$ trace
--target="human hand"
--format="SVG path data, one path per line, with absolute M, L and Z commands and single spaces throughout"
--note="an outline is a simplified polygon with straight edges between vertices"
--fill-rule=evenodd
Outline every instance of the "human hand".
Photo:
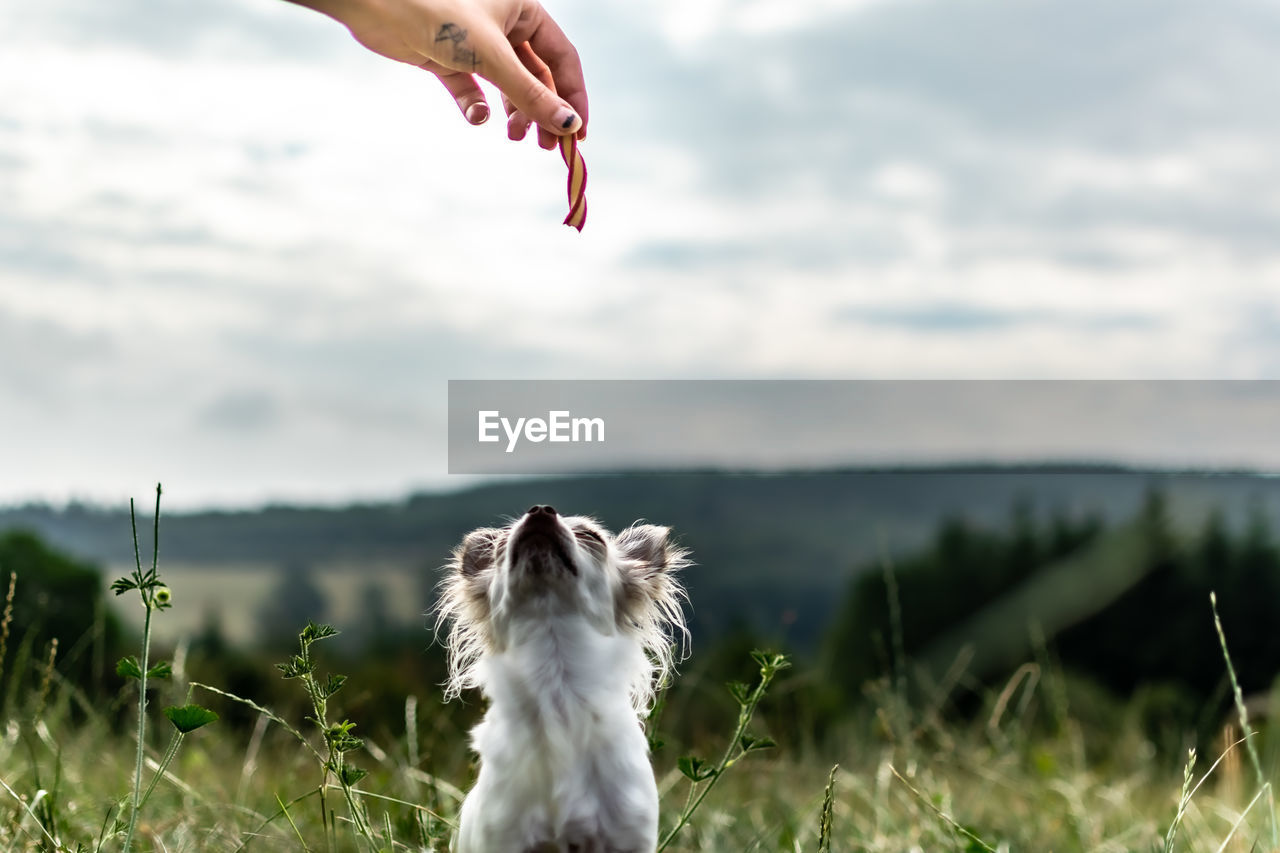
M 362 45 L 388 58 L 418 66 L 435 74 L 455 101 L 468 122 L 479 125 L 488 119 L 490 110 L 476 77 L 484 78 L 499 87 L 508 121 L 508 137 L 514 140 L 523 139 L 534 122 L 538 125 L 538 143 L 545 149 L 556 148 L 558 137 L 574 134 L 583 139 L 589 110 L 579 55 L 561 29 L 536 0 L 292 0 L 323 12 L 344 24 Z

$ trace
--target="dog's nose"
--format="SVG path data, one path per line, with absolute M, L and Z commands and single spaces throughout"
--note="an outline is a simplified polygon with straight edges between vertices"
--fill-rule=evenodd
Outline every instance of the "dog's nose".
M 535 505 L 528 510 L 527 514 L 533 516 L 544 514 L 553 517 L 557 515 L 557 513 L 554 507 L 547 505 Z

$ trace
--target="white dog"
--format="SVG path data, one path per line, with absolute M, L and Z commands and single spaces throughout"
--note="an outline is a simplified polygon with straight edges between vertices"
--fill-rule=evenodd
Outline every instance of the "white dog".
M 680 602 L 683 592 L 673 573 L 687 564 L 686 553 L 670 545 L 668 528 L 636 524 L 615 537 L 587 517 L 562 517 L 550 506 L 535 506 L 507 528 L 473 530 L 455 551 L 438 606 L 439 622 L 449 622 L 450 699 L 465 688 L 479 687 L 491 703 L 471 742 L 480 759 L 479 777 L 462 806 L 454 849 L 463 853 L 653 853 L 657 843 L 658 797 L 641 720 L 649 710 L 655 688 L 673 666 L 672 633 L 687 637 Z

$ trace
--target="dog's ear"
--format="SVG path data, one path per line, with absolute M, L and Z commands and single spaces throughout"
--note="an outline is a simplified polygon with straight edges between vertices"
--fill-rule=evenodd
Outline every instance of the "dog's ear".
M 615 537 L 614 543 L 619 555 L 619 582 L 615 590 L 615 615 L 619 629 L 637 635 L 645 649 L 658 664 L 660 680 L 666 677 L 673 665 L 673 635 L 687 637 L 681 603 L 683 592 L 676 573 L 689 565 L 688 551 L 672 543 L 668 527 L 636 524 Z
M 495 560 L 498 541 L 502 531 L 498 529 L 484 528 L 473 531 L 466 536 L 461 544 L 454 551 L 452 565 L 454 572 L 465 577 L 473 578 L 492 567 Z
M 450 561 L 445 568 L 447 573 L 440 586 L 440 597 L 436 607 L 437 632 L 443 624 L 449 624 L 448 647 L 449 677 L 446 688 L 446 697 L 455 696 L 464 688 L 477 686 L 475 664 L 493 642 L 490 623 L 491 615 L 489 593 L 494 574 L 493 569 L 503 542 L 504 530 L 484 528 L 470 532 L 454 550 Z
M 615 541 L 616 546 L 625 560 L 643 565 L 647 572 L 660 573 L 667 570 L 671 561 L 672 551 L 669 545 L 670 528 L 645 524 L 630 527 L 619 534 Z
M 680 587 L 673 575 L 676 571 L 688 565 L 687 552 L 671 543 L 669 527 L 636 524 L 621 533 L 615 538 L 615 545 L 622 558 L 620 565 L 621 584 L 618 588 L 616 604 L 619 616 L 624 623 L 646 621 L 645 613 L 652 613 L 655 605 L 660 612 L 670 613 L 675 606 Z

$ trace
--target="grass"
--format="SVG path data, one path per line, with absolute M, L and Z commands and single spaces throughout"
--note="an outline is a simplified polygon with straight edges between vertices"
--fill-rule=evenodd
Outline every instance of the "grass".
M 1135 729 L 1105 733 L 1107 758 L 1083 761 L 1071 736 L 1035 736 L 1029 719 L 1005 718 L 999 743 L 982 723 L 923 728 L 911 739 L 893 740 L 873 724 L 851 724 L 822 752 L 771 750 L 723 774 L 668 849 L 719 851 L 944 851 L 1009 850 L 1054 851 L 1267 850 L 1270 808 L 1261 789 L 1223 778 L 1225 760 L 1201 774 L 1170 772 Z M 282 722 L 268 721 L 256 747 L 250 735 L 213 727 L 193 735 L 175 758 L 149 745 L 144 765 L 159 780 L 137 821 L 135 848 L 165 850 L 442 850 L 471 772 L 464 753 L 430 746 L 431 742 L 464 741 L 464 732 L 445 730 L 442 738 L 409 740 L 409 730 L 380 739 L 366 737 L 360 763 L 369 771 L 353 790 L 363 827 L 345 810 L 319 806 L 322 796 L 344 803 L 344 790 L 332 774 L 317 785 L 316 758 Z M 133 743 L 104 715 L 73 721 L 77 690 L 55 682 L 42 720 L 11 720 L 0 743 L 0 778 L 10 793 L 0 793 L 0 850 L 120 850 L 124 839 L 110 828 L 135 772 Z M 668 834 L 684 814 L 690 784 L 677 756 L 660 754 L 657 767 Z M 307 739 L 324 755 L 321 732 Z
M 921 692 L 910 681 L 911 662 L 896 655 L 892 676 L 869 686 L 864 710 L 821 738 L 777 747 L 759 710 L 786 658 L 756 652 L 757 680 L 728 685 L 738 711 L 696 742 L 662 745 L 664 725 L 675 727 L 656 710 L 649 724 L 663 809 L 663 851 L 913 851 L 1102 853 L 1275 850 L 1277 816 L 1272 788 L 1277 762 L 1235 687 L 1236 713 L 1213 760 L 1202 771 L 1194 749 L 1179 763 L 1157 753 L 1129 707 L 1113 705 L 1057 670 L 1044 648 L 961 718 L 939 712 L 948 700 L 936 683 Z M 474 773 L 464 730 L 427 695 L 405 696 L 402 729 L 356 737 L 341 709 L 346 691 L 362 689 L 359 667 L 350 677 L 329 672 L 313 645 L 334 634 L 328 625 L 303 626 L 297 650 L 277 673 L 298 683 L 307 703 L 304 713 L 279 712 L 218 686 L 191 682 L 180 662 L 152 661 L 149 630 L 144 629 L 139 657 L 121 660 L 119 700 L 105 705 L 57 674 L 57 646 L 7 656 L 13 597 L 12 582 L 0 618 L 0 668 L 9 666 L 9 683 L 31 685 L 0 712 L 0 851 L 225 851 L 258 850 L 357 851 L 446 851 L 459 805 Z M 141 595 L 146 629 L 164 614 L 172 594 L 158 577 L 158 520 L 151 567 L 117 581 L 116 590 Z M 207 726 L 217 715 L 191 700 L 250 715 L 250 727 Z M 1228 637 L 1211 601 L 1226 672 L 1234 684 Z M 964 680 L 959 669 L 946 690 Z

